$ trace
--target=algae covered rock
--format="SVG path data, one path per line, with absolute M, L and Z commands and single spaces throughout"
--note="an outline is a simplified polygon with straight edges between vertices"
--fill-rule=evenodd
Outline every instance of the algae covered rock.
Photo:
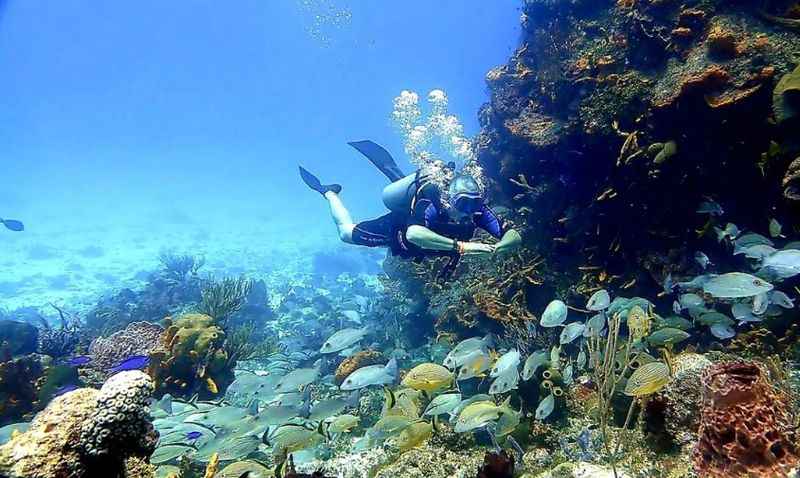
M 126 462 L 131 457 L 140 457 L 139 464 L 132 463 L 131 467 L 140 471 L 137 476 L 145 477 L 152 468 L 143 463 L 153 451 L 158 437 L 152 427 L 146 402 L 152 388 L 152 381 L 141 371 L 128 371 L 115 375 L 101 389 L 81 388 L 58 397 L 36 416 L 28 430 L 15 436 L 0 448 L 0 475 L 16 478 L 77 478 L 101 476 L 114 477 L 125 476 Z
M 561 464 L 550 470 L 535 476 L 537 478 L 627 478 L 631 478 L 631 475 L 621 470 L 617 470 L 616 476 L 611 467 L 604 467 L 589 463 L 583 462 L 569 462 Z

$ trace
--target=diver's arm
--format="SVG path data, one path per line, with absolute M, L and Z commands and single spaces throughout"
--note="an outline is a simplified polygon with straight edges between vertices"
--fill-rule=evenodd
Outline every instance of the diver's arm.
M 510 229 L 504 234 L 502 238 L 495 246 L 495 253 L 503 253 L 508 252 L 517 248 L 521 245 L 522 241 L 521 235 L 514 229 Z
M 460 242 L 450 238 L 440 235 L 425 227 L 420 225 L 409 225 L 406 231 L 406 238 L 413 244 L 423 249 L 439 251 L 458 251 L 464 254 L 484 254 L 494 252 L 494 246 L 482 243 L 466 242 Z

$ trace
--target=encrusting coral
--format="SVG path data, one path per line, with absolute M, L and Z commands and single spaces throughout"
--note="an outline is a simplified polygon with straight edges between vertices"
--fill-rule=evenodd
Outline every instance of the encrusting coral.
M 85 478 L 101 476 L 112 478 L 125 476 L 126 460 L 131 457 L 147 459 L 155 448 L 158 437 L 150 421 L 147 401 L 154 386 L 148 376 L 139 371 L 128 371 L 117 374 L 107 381 L 100 390 L 83 388 L 65 394 L 57 398 L 34 419 L 28 431 L 14 436 L 8 443 L 0 447 L 0 475 L 23 478 Z
M 786 400 L 772 386 L 763 367 L 753 362 L 737 361 L 714 364 L 703 371 L 702 378 L 704 386 L 703 408 L 700 420 L 699 439 L 694 451 L 694 465 L 696 473 L 705 477 L 731 477 L 736 476 L 759 477 L 770 477 L 785 476 L 790 468 L 799 462 L 786 408 Z

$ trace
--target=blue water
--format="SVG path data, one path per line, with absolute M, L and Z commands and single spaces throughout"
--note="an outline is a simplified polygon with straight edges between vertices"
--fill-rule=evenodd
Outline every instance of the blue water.
M 0 230 L 0 307 L 36 306 L 51 301 L 90 303 L 100 294 L 132 282 L 140 271 L 155 268 L 160 250 L 206 255 L 211 274 L 258 273 L 283 268 L 297 272 L 308 266 L 307 258 L 318 250 L 341 250 L 324 202 L 300 183 L 295 167 L 300 162 L 326 180 L 344 184 L 343 197 L 357 221 L 383 213 L 379 195 L 386 180 L 345 142 L 368 138 L 386 146 L 408 170 L 400 136 L 390 122 L 393 98 L 406 88 L 425 96 L 434 87 L 445 90 L 468 135 L 478 133 L 477 112 L 487 95 L 484 79 L 487 70 L 505 62 L 519 38 L 519 0 L 372 1 L 290 0 L 127 2 L 13 0 L 0 4 L 0 90 L 4 99 L 0 112 L 0 217 L 24 219 L 27 229 L 23 234 Z

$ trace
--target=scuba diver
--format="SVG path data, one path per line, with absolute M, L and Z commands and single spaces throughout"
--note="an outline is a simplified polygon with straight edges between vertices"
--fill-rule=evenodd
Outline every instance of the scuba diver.
M 0 218 L 0 224 L 1 224 L 11 231 L 20 232 L 24 230 L 24 226 L 22 222 L 17 220 L 11 219 L 4 219 Z
M 515 248 L 522 242 L 519 233 L 512 229 L 506 231 L 498 217 L 485 203 L 475 178 L 463 173 L 458 174 L 449 182 L 447 202 L 443 200 L 440 189 L 426 172 L 420 170 L 408 175 L 403 174 L 390 154 L 379 145 L 371 141 L 357 141 L 349 144 L 369 159 L 391 182 L 382 192 L 383 203 L 391 212 L 375 219 L 355 223 L 338 195 L 343 188 L 338 184 L 322 184 L 319 179 L 300 165 L 299 172 L 305 184 L 322 195 L 327 201 L 341 240 L 346 243 L 372 247 L 387 247 L 393 255 L 419 262 L 426 257 L 446 256 L 451 259 L 439 276 L 446 279 L 454 270 L 462 255 L 482 255 L 505 252 Z M 477 228 L 482 229 L 500 241 L 495 244 L 470 242 Z

